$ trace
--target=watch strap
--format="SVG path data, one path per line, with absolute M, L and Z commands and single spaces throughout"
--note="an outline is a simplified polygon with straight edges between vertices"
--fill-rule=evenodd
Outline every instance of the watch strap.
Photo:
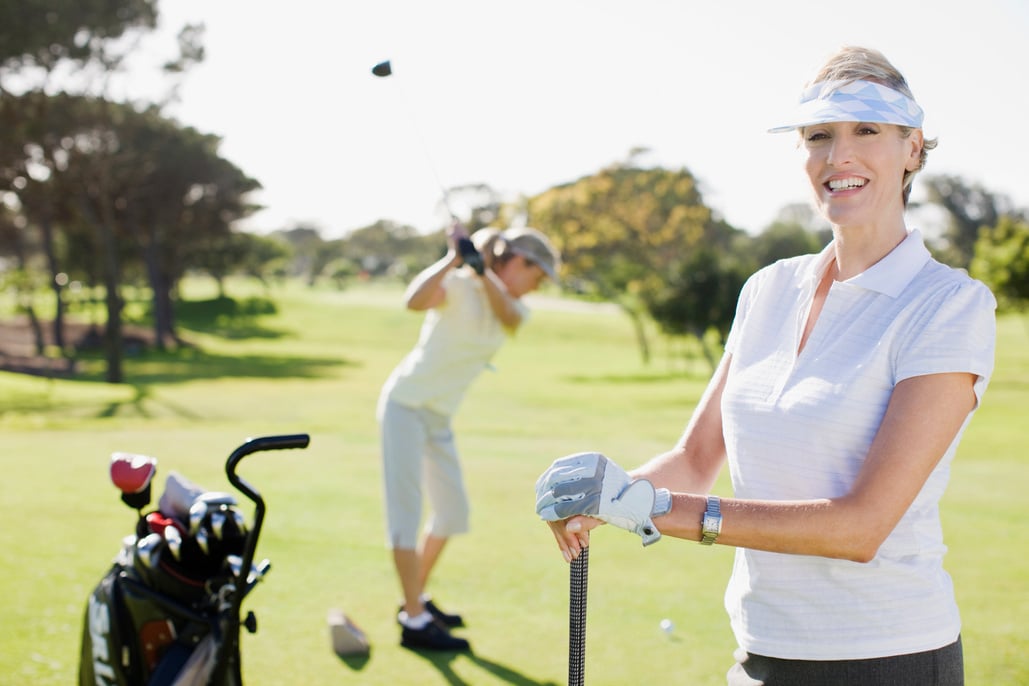
M 662 516 L 670 512 L 672 505 L 672 500 L 670 491 L 666 488 L 658 488 L 655 492 L 655 499 L 651 514 L 652 517 Z
M 720 500 L 717 496 L 709 495 L 707 498 L 707 503 L 706 510 L 702 519 L 702 535 L 700 541 L 701 545 L 710 545 L 714 544 L 720 532 L 722 522 L 722 518 L 720 510 Z

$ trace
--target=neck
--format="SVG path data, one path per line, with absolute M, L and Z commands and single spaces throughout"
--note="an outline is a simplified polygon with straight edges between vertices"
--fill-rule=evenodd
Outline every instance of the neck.
M 837 280 L 847 280 L 865 271 L 883 258 L 907 237 L 907 230 L 902 220 L 890 227 L 862 228 L 837 226 L 833 227 L 836 276 Z

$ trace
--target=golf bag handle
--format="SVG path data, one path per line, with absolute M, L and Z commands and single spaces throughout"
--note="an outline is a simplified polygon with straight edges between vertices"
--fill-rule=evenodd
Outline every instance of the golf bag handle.
M 226 474 L 231 484 L 255 504 L 254 523 L 248 535 L 242 558 L 241 574 L 244 586 L 251 567 L 265 512 L 265 503 L 258 491 L 236 473 L 237 466 L 243 457 L 256 452 L 272 450 L 306 448 L 309 444 L 311 437 L 307 434 L 292 434 L 251 438 L 235 449 L 226 462 Z
M 226 474 L 231 484 L 255 504 L 254 523 L 247 536 L 243 552 L 239 575 L 236 581 L 237 592 L 233 593 L 231 599 L 231 606 L 228 613 L 228 625 L 224 629 L 224 640 L 220 641 L 216 661 L 216 667 L 211 679 L 211 683 L 221 683 L 228 668 L 227 656 L 237 649 L 240 621 L 239 614 L 243 599 L 250 590 L 248 579 L 265 513 L 265 504 L 259 492 L 236 473 L 238 463 L 246 456 L 259 451 L 306 448 L 311 440 L 308 434 L 293 434 L 261 437 L 249 439 L 233 451 L 226 462 Z

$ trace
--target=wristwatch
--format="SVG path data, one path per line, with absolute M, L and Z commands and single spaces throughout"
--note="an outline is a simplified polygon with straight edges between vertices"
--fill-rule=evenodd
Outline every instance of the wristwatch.
M 702 520 L 702 536 L 700 542 L 703 545 L 712 545 L 716 540 L 720 532 L 722 521 L 722 517 L 720 511 L 720 501 L 718 497 L 709 495 L 707 498 L 707 507 Z
M 672 505 L 671 492 L 666 488 L 657 488 L 655 491 L 655 501 L 651 513 L 651 517 L 663 516 L 670 512 Z

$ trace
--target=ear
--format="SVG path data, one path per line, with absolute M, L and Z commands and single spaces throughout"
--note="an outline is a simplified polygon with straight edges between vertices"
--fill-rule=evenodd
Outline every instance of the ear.
M 918 171 L 921 165 L 921 156 L 924 144 L 924 135 L 922 129 L 913 129 L 908 137 L 906 141 L 909 146 L 909 151 L 905 166 L 906 171 L 911 172 Z

